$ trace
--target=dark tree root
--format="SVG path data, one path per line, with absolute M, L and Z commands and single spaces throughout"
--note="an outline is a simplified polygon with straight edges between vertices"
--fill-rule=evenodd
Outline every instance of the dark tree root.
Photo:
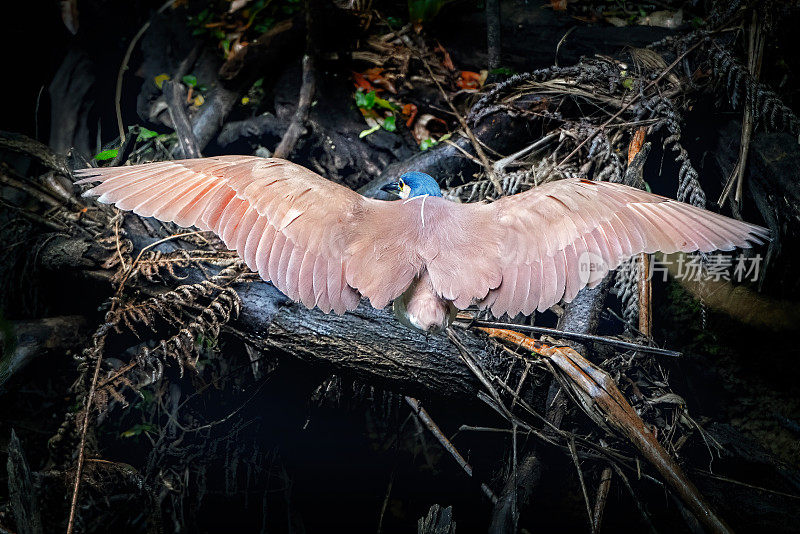
M 224 125 L 216 139 L 217 144 L 221 149 L 232 150 L 234 154 L 241 143 L 252 144 L 262 144 L 269 140 L 279 140 L 286 127 L 285 123 L 273 115 L 267 113 L 239 121 L 230 121 Z
M 219 71 L 217 80 L 212 80 L 213 87 L 205 103 L 193 120 L 193 131 L 201 151 L 216 136 L 234 105 L 245 91 L 260 77 L 265 77 L 265 85 L 270 85 L 282 68 L 297 57 L 297 50 L 302 50 L 303 37 L 305 33 L 305 25 L 299 20 L 289 20 L 277 24 L 221 67 Z
M 273 155 L 277 158 L 288 158 L 294 149 L 297 142 L 303 132 L 304 126 L 307 121 L 316 85 L 316 78 L 314 64 L 315 52 L 314 48 L 312 12 L 311 3 L 307 0 L 305 4 L 306 16 L 306 50 L 302 60 L 302 82 L 296 108 L 290 123 Z
M 197 140 L 192 129 L 191 123 L 186 112 L 186 93 L 181 85 L 171 80 L 163 81 L 162 89 L 166 98 L 170 118 L 178 139 L 179 143 L 178 159 L 193 158 L 198 158 L 202 156 Z

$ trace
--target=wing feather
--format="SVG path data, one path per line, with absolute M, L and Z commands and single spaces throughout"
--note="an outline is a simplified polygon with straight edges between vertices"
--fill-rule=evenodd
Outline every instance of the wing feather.
M 277 288 L 280 281 L 279 277 L 280 275 L 279 267 L 284 248 L 286 247 L 287 239 L 283 233 L 276 231 L 272 245 L 269 251 L 267 268 L 268 278 Z
M 498 286 L 483 285 L 480 290 L 471 290 L 471 299 L 497 316 L 514 310 L 518 304 L 518 287 L 526 296 L 520 307 L 523 312 L 542 311 L 561 300 L 571 301 L 584 286 L 597 284 L 609 270 L 615 268 L 628 258 L 642 252 L 727 250 L 759 243 L 769 235 L 766 229 L 619 184 L 569 179 L 543 185 L 483 206 L 474 216 L 471 247 L 452 251 L 453 256 L 472 264 L 496 263 L 501 280 Z M 430 272 L 436 291 L 458 292 L 459 287 L 435 285 L 446 274 Z M 581 264 L 589 258 L 596 271 L 580 273 Z M 498 252 L 483 243 L 493 239 L 503 244 Z M 436 271 L 436 261 L 424 265 L 428 271 Z M 520 269 L 521 263 L 530 263 L 538 268 Z M 457 211 L 465 208 L 455 203 L 451 209 Z M 463 296 L 455 305 L 464 308 Z M 483 239 L 485 233 L 491 234 L 491 239 Z M 480 295 L 488 288 L 488 295 Z
M 438 197 L 420 197 L 407 201 L 385 202 L 368 199 L 285 160 L 237 156 L 224 156 L 117 168 L 79 170 L 80 183 L 99 182 L 85 195 L 99 195 L 101 200 L 138 213 L 214 231 L 266 280 L 272 280 L 277 288 L 306 305 L 339 312 L 356 307 L 361 294 L 369 298 L 373 305 L 380 308 L 404 292 L 415 278 L 426 273 L 435 292 L 461 309 L 475 303 L 497 314 L 545 310 L 561 299 L 570 301 L 586 283 L 594 284 L 605 271 L 589 277 L 579 275 L 580 261 L 595 254 L 607 270 L 639 252 L 710 250 L 749 246 L 769 237 L 765 229 L 622 185 L 573 179 L 556 181 L 489 204 L 457 204 Z
M 313 308 L 316 302 L 313 285 L 313 269 L 317 256 L 308 249 L 306 249 L 299 267 L 298 278 L 298 290 L 301 302 L 308 308 Z
M 262 229 L 260 235 L 256 235 L 253 240 L 255 247 L 253 250 L 256 270 L 263 279 L 269 281 L 270 279 L 268 270 L 270 253 L 275 237 L 275 229 L 267 222 L 265 218 L 260 218 Z
M 249 266 L 245 252 L 247 243 L 254 230 L 254 228 L 259 218 L 258 214 L 252 207 L 248 207 L 247 211 L 244 216 L 237 230 L 236 243 L 235 248 L 240 256 L 242 257 Z
M 320 256 L 315 264 L 314 271 L 314 280 L 316 285 L 315 290 L 317 302 L 317 306 L 325 313 L 329 313 L 332 309 L 331 300 L 328 294 L 328 283 L 327 279 L 328 269 L 328 258 L 325 256 Z
M 357 306 L 361 293 L 347 282 L 346 271 L 352 259 L 347 254 L 355 214 L 362 212 L 367 199 L 308 170 L 284 160 L 239 156 L 219 157 L 154 163 L 120 168 L 84 169 L 75 173 L 81 178 L 78 183 L 96 183 L 85 195 L 100 195 L 99 201 L 115 204 L 124 209 L 135 209 L 138 214 L 214 231 L 229 247 L 234 248 L 250 267 L 290 296 L 310 306 L 320 303 L 325 312 L 333 308 L 339 313 Z M 405 280 L 397 279 L 394 285 L 408 287 L 419 268 L 407 270 Z M 355 261 L 357 270 L 376 263 L 373 256 Z M 392 264 L 387 257 L 372 270 L 379 271 L 382 263 Z M 380 210 L 371 209 L 372 218 L 380 216 Z M 375 290 L 380 273 L 371 278 Z M 396 274 L 390 266 L 385 271 Z
M 224 225 L 220 224 L 217 230 L 218 235 L 222 238 L 224 243 L 231 249 L 238 250 L 238 230 L 249 208 L 249 204 L 244 201 L 239 201 L 238 205 L 232 210 L 230 214 L 226 219 Z

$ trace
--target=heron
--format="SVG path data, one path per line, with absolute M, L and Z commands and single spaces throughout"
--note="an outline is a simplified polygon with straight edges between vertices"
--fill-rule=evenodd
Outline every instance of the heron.
M 473 306 L 489 310 L 496 317 L 542 312 L 561 301 L 570 302 L 582 288 L 596 286 L 607 273 L 638 253 L 708 252 L 750 247 L 770 238 L 765 228 L 621 184 L 572 178 L 549 182 L 489 203 L 461 203 L 444 198 L 434 177 L 421 172 L 409 172 L 382 188 L 397 200 L 369 199 L 304 167 L 283 159 L 231 155 L 77 170 L 78 184 L 95 183 L 84 195 L 146 217 L 215 232 L 229 249 L 235 250 L 248 267 L 293 300 L 326 313 L 355 310 L 363 296 L 378 310 L 392 302 L 395 316 L 403 325 L 425 332 L 439 332 L 453 321 L 457 311 Z

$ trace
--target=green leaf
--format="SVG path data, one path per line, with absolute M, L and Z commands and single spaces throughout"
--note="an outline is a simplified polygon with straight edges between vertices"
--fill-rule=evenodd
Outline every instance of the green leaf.
M 110 160 L 116 157 L 118 154 L 119 149 L 111 149 L 109 150 L 105 150 L 101 152 L 94 156 L 94 159 L 98 161 L 103 161 Z
M 376 91 L 371 91 L 365 94 L 362 90 L 358 90 L 355 95 L 356 103 L 357 107 L 368 110 L 373 108 L 375 104 L 376 98 Z
M 626 78 L 622 80 L 622 85 L 625 89 L 629 90 L 633 90 L 633 85 L 634 83 L 632 78 Z
M 427 150 L 437 144 L 437 141 L 431 138 L 427 138 L 422 141 L 419 146 L 420 150 L 423 151 Z
M 380 124 L 376 124 L 375 126 L 369 129 L 362 130 L 359 134 L 359 138 L 363 138 L 372 133 L 380 129 Z
M 393 114 L 385 118 L 382 125 L 384 129 L 390 132 L 395 132 L 397 128 L 396 127 L 396 118 Z
M 387 109 L 391 111 L 396 111 L 400 107 L 384 99 L 380 98 L 376 96 L 374 102 L 374 104 L 382 108 Z
M 501 76 L 511 76 L 517 73 L 513 69 L 506 67 L 498 67 L 500 68 L 493 69 L 489 71 L 489 74 Z
M 218 28 L 213 30 L 213 36 L 219 40 L 223 40 L 226 39 L 227 35 L 224 31 Z
M 135 425 L 129 429 L 121 433 L 121 437 L 128 438 L 140 435 L 144 432 L 151 432 L 156 430 L 154 425 L 147 423 Z
M 142 399 L 142 403 L 149 404 L 153 402 L 155 398 L 154 394 L 150 390 L 146 389 L 141 389 L 137 391 L 137 392 Z
M 182 82 L 191 87 L 195 87 L 197 84 L 197 77 L 191 74 L 189 74 L 182 77 Z
M 157 136 L 159 134 L 156 132 L 143 127 L 140 127 L 138 136 L 136 141 L 143 141 Z

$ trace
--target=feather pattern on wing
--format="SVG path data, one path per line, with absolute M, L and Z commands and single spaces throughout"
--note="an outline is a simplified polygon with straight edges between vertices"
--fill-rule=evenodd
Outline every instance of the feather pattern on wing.
M 471 265 L 469 270 L 481 278 L 481 270 L 491 272 L 496 282 L 478 287 L 465 284 L 455 288 L 451 284 L 437 285 L 437 280 L 448 279 L 447 268 L 435 260 L 427 266 L 437 292 L 458 292 L 460 300 L 454 302 L 460 309 L 470 300 L 489 310 L 496 316 L 544 310 L 562 300 L 570 302 L 583 287 L 596 285 L 609 270 L 613 270 L 629 257 L 642 252 L 656 252 L 731 250 L 738 246 L 744 248 L 768 238 L 768 231 L 761 227 L 736 220 L 677 201 L 619 184 L 573 179 L 566 179 L 533 188 L 524 193 L 502 198 L 494 203 L 472 205 L 452 204 L 452 211 L 472 210 L 469 245 L 453 247 L 449 252 L 450 262 Z M 582 277 L 580 268 L 585 266 L 589 259 L 596 270 Z
M 82 183 L 101 182 L 85 193 L 136 213 L 216 232 L 230 249 L 235 249 L 248 265 L 292 299 L 338 313 L 354 309 L 363 294 L 379 309 L 404 293 L 415 280 L 426 280 L 423 289 L 461 309 L 473 304 L 490 309 L 495 316 L 545 310 L 562 299 L 570 302 L 582 287 L 598 283 L 606 273 L 636 253 L 726 250 L 748 246 L 768 237 L 765 229 L 619 184 L 572 179 L 553 182 L 489 204 L 458 204 L 439 197 L 424 196 L 390 202 L 368 199 L 289 161 L 243 156 L 218 157 L 76 171 Z M 596 271 L 581 275 L 587 257 L 595 263 Z
M 361 292 L 344 282 L 346 264 L 345 249 L 354 214 L 362 210 L 367 199 L 302 167 L 283 160 L 241 156 L 207 158 L 153 163 L 129 167 L 84 169 L 75 174 L 84 178 L 77 183 L 101 182 L 84 195 L 99 195 L 99 200 L 139 214 L 215 232 L 229 248 L 237 250 L 248 266 L 290 297 L 310 307 L 317 305 L 325 312 L 333 310 L 340 313 L 357 307 Z M 412 281 L 413 276 L 406 280 L 406 286 Z

